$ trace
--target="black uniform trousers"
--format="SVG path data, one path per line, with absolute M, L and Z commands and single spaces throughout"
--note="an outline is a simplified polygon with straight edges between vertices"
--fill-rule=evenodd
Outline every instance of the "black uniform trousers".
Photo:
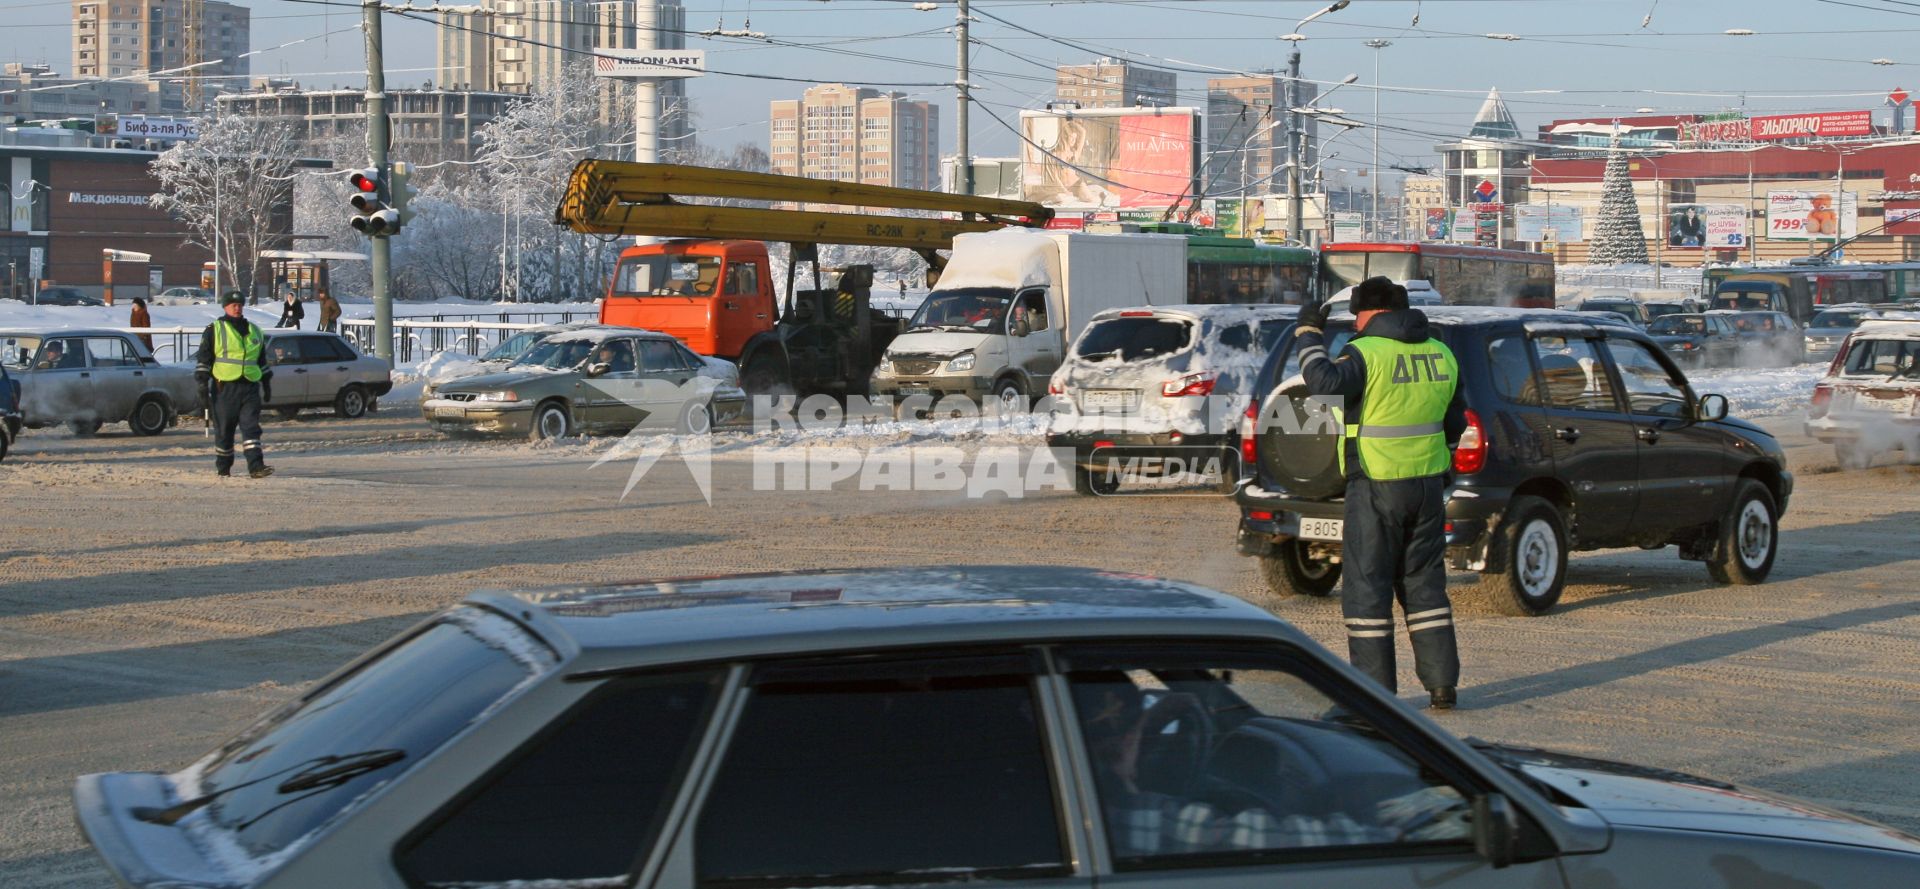
M 1414 653 L 1418 678 L 1428 690 L 1458 685 L 1459 663 L 1450 602 L 1446 591 L 1444 476 L 1389 481 L 1349 478 L 1345 498 L 1343 608 L 1351 663 L 1392 691 L 1397 691 L 1394 645 L 1393 602 L 1400 602 Z
M 234 449 L 237 430 L 249 471 L 259 470 L 265 464 L 260 442 L 262 395 L 260 383 L 240 379 L 229 382 L 214 381 L 215 395 L 212 407 L 215 425 L 216 470 L 223 475 L 229 473 L 235 461 Z

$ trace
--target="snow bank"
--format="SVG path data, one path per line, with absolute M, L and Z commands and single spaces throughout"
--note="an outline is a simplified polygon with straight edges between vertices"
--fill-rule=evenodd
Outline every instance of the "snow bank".
M 478 359 L 474 356 L 458 350 L 448 350 L 436 354 L 424 361 L 410 367 L 408 372 L 418 375 L 423 381 L 437 383 L 470 375 L 479 363 Z

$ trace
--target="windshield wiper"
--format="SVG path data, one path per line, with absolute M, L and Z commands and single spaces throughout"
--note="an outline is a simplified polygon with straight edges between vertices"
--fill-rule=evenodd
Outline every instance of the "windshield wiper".
M 366 773 L 388 766 L 405 758 L 404 751 L 393 749 L 376 749 L 353 754 L 331 755 L 310 759 L 258 778 L 218 790 L 164 808 L 136 807 L 129 814 L 143 822 L 170 826 L 225 795 L 296 770 L 302 770 L 276 787 L 276 792 L 285 794 L 338 785 Z

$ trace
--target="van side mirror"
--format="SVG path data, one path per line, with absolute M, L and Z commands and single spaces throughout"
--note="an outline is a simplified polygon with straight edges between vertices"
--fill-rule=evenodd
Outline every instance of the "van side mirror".
M 1474 798 L 1471 811 L 1473 841 L 1476 853 L 1494 869 L 1506 868 L 1515 862 L 1518 833 L 1518 822 L 1510 801 L 1502 793 L 1490 792 Z
M 1704 422 L 1710 422 L 1724 419 L 1729 413 L 1729 403 L 1725 396 L 1720 394 L 1708 394 L 1700 397 L 1696 407 L 1696 420 Z

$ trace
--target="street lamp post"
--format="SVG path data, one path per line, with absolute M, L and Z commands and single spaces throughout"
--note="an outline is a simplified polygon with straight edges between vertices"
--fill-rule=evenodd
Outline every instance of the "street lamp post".
M 1311 14 L 1299 22 L 1293 32 L 1281 37 L 1294 45 L 1289 55 L 1287 95 L 1288 115 L 1289 211 L 1289 235 L 1304 246 L 1306 242 L 1302 237 L 1304 209 L 1301 191 L 1300 167 L 1303 151 L 1301 143 L 1304 137 L 1304 126 L 1299 113 L 1295 111 L 1299 106 L 1300 56 L 1299 41 L 1307 38 L 1299 32 L 1305 25 L 1323 16 L 1346 8 L 1352 0 L 1337 1 Z
M 1365 41 L 1364 45 L 1374 50 L 1374 110 L 1372 155 L 1370 175 L 1371 204 L 1369 212 L 1367 230 L 1370 238 L 1377 238 L 1380 225 L 1379 205 L 1380 173 L 1379 155 L 1380 151 L 1380 50 L 1393 45 L 1389 40 L 1376 38 Z

